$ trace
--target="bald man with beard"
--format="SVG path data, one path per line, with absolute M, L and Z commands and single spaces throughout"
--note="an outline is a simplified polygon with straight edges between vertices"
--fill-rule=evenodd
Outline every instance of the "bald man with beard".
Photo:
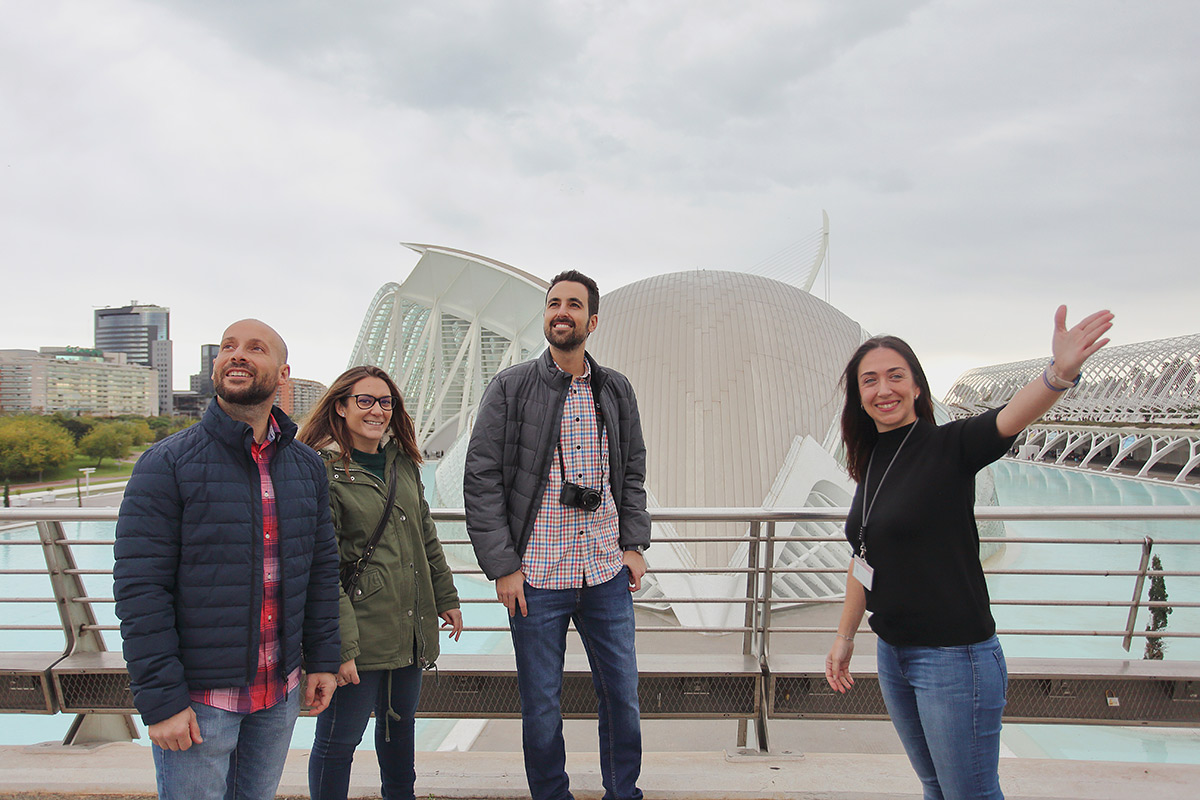
M 264 800 L 275 797 L 303 692 L 313 714 L 328 706 L 340 661 L 337 573 L 338 561 L 324 465 L 314 451 L 293 439 L 298 428 L 272 401 L 290 374 L 285 343 L 275 330 L 258 320 L 236 321 L 225 332 L 212 370 L 216 395 L 201 422 L 154 445 L 138 460 L 126 489 L 117 523 L 114 572 L 116 605 L 135 704 L 149 728 L 160 798 Z M 300 687 L 302 665 L 308 677 Z

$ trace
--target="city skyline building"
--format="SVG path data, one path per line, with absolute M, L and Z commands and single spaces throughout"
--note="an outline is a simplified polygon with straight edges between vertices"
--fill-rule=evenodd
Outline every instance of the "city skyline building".
M 37 351 L 18 349 L 0 350 L 0 413 L 14 413 L 86 415 L 108 417 L 125 415 L 154 416 L 158 414 L 158 373 L 152 368 L 130 363 L 126 354 L 118 352 L 106 353 L 95 349 L 72 347 L 44 347 Z
M 287 383 L 279 388 L 275 397 L 274 404 L 297 423 L 301 422 L 326 392 L 329 388 L 324 384 L 313 380 L 289 377 Z
M 211 398 L 215 393 L 212 377 L 213 365 L 220 349 L 218 344 L 203 344 L 200 350 L 200 367 L 198 373 L 190 375 L 190 391 L 201 398 Z
M 94 309 L 94 344 L 97 349 L 109 353 L 118 352 L 125 353 L 129 362 L 154 368 L 157 373 L 158 408 L 170 414 L 173 407 L 173 356 L 170 335 L 170 310 L 166 307 L 139 303 L 135 300 L 126 306 Z

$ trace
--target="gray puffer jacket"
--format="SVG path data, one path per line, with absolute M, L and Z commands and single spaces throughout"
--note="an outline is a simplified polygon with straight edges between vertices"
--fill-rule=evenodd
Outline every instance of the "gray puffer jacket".
M 488 578 L 493 580 L 520 570 L 522 557 L 549 478 L 551 460 L 560 436 L 561 417 L 571 376 L 557 368 L 548 349 L 539 358 L 510 367 L 497 375 L 486 388 L 470 439 L 464 471 L 464 492 L 467 528 L 479 563 Z M 588 355 L 593 394 L 598 400 L 608 438 L 610 483 L 619 518 L 619 545 L 648 547 L 651 528 L 644 487 L 646 454 L 635 394 L 626 376 L 600 366 Z

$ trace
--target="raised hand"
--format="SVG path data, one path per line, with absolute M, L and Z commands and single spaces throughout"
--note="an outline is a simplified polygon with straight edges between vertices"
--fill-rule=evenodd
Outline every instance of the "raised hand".
M 1110 341 L 1108 338 L 1101 338 L 1112 326 L 1113 314 L 1107 310 L 1098 311 L 1088 316 L 1071 328 L 1066 328 L 1067 310 L 1066 305 L 1060 305 L 1055 313 L 1054 332 L 1052 342 L 1053 368 L 1058 377 L 1067 382 L 1073 381 L 1080 373 L 1082 366 L 1087 359 Z

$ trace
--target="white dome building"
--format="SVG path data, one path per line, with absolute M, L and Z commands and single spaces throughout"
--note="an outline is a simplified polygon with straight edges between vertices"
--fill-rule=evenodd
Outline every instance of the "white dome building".
M 852 353 L 867 336 L 859 325 L 830 305 L 796 286 L 753 274 L 719 271 L 691 271 L 655 276 L 601 295 L 598 328 L 587 345 L 599 363 L 627 374 L 637 393 L 648 453 L 646 486 L 654 507 L 784 507 L 849 505 L 853 488 L 844 471 L 821 445 L 841 410 L 840 374 Z M 657 542 L 647 555 L 653 569 L 678 566 L 737 569 L 747 563 L 747 543 L 726 541 L 673 543 Z M 776 565 L 809 564 L 845 568 L 850 553 L 844 544 L 804 542 L 807 536 L 840 532 L 837 524 L 780 524 L 776 534 L 796 536 L 796 542 L 775 548 Z M 743 597 L 745 575 L 734 573 L 688 576 L 659 572 L 650 593 L 666 597 Z M 844 574 L 784 575 L 775 579 L 775 596 L 800 600 L 844 593 Z M 703 626 L 740 625 L 741 605 L 671 603 L 682 623 Z M 655 539 L 676 537 L 747 537 L 748 525 L 727 523 L 656 524 Z

